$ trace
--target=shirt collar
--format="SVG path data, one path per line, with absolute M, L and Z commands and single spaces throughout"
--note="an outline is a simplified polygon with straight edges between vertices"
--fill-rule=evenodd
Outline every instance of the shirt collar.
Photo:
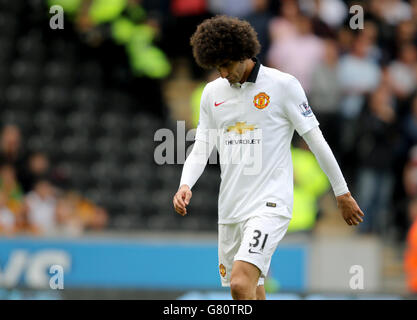
M 246 82 L 250 82 L 255 83 L 259 72 L 260 66 L 260 60 L 255 57 L 253 57 L 252 60 L 253 61 L 255 62 L 255 66 L 253 68 L 246 81 Z
M 254 56 L 251 60 L 255 62 L 255 66 L 254 66 L 245 83 L 248 82 L 255 83 L 259 72 L 260 66 L 261 65 L 259 59 L 255 57 Z M 238 83 L 230 84 L 231 87 L 240 88 L 243 86 L 238 81 Z

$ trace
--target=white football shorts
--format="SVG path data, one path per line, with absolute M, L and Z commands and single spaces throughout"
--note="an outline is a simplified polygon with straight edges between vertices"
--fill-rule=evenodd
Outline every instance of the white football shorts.
M 270 213 L 264 213 L 235 224 L 219 224 L 218 248 L 219 266 L 219 271 L 221 278 L 222 287 L 230 287 L 230 277 L 234 261 L 239 260 L 248 262 L 256 266 L 262 272 L 257 285 L 263 285 L 270 266 L 271 258 L 279 243 L 286 233 L 291 218 L 281 215 Z

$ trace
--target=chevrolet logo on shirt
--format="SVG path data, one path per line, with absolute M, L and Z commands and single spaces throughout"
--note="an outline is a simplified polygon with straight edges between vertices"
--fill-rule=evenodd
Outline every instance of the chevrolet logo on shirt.
M 228 126 L 226 132 L 235 132 L 238 134 L 243 134 L 248 131 L 252 131 L 256 129 L 255 125 L 249 125 L 245 123 L 247 122 L 236 122 L 236 124 L 231 126 Z

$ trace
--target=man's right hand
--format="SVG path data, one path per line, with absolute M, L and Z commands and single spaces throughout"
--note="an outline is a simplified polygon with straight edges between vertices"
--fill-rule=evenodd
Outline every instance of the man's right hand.
M 173 203 L 174 207 L 177 213 L 181 214 L 183 216 L 187 214 L 186 206 L 188 205 L 192 196 L 192 193 L 188 185 L 185 184 L 181 186 L 180 187 L 175 195 L 174 194 Z

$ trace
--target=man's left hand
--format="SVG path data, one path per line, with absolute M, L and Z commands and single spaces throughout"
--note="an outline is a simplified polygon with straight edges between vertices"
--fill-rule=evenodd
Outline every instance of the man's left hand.
M 337 206 L 341 211 L 343 218 L 349 226 L 350 225 L 359 225 L 359 223 L 363 222 L 362 216 L 364 218 L 364 214 L 353 197 L 351 196 L 350 192 L 347 193 L 340 196 L 336 197 L 337 201 Z

